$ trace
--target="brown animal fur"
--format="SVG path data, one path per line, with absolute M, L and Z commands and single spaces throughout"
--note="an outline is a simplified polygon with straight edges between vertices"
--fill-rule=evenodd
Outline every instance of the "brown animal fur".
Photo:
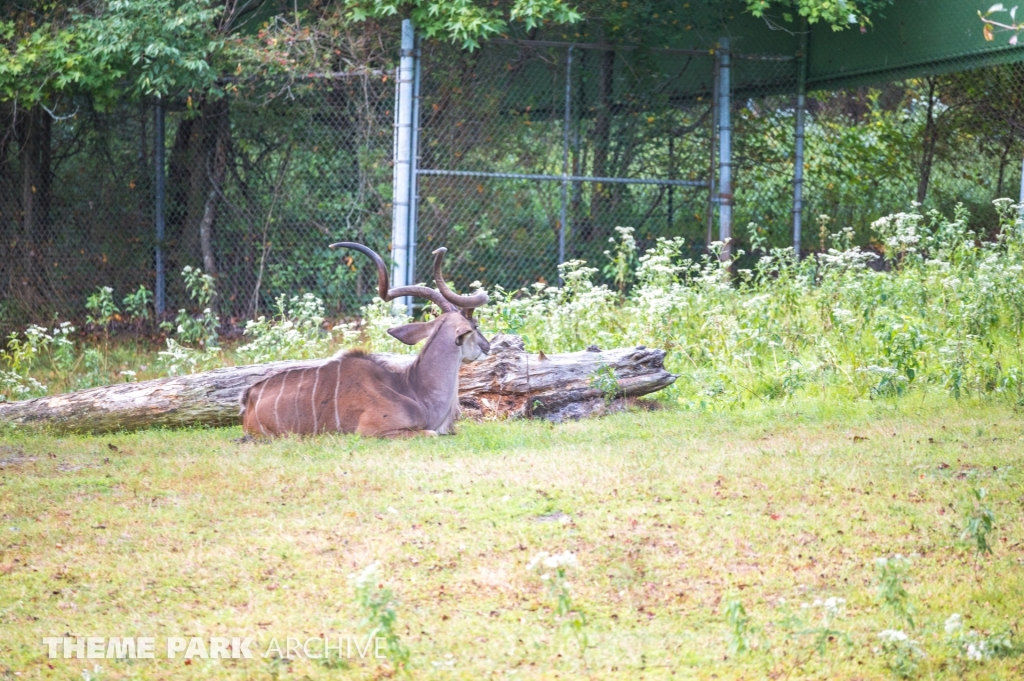
M 490 349 L 471 321 L 458 312 L 449 312 L 432 321 L 394 329 L 395 335 L 411 327 L 417 335 L 409 340 L 416 343 L 422 336 L 428 339 L 418 358 L 406 368 L 389 367 L 374 357 L 358 351 L 346 352 L 318 366 L 284 371 L 249 387 L 241 398 L 241 420 L 246 433 L 255 436 L 275 436 L 289 433 L 312 434 L 327 432 L 356 433 L 364 436 L 399 437 L 420 434 L 452 434 L 459 411 L 457 390 L 459 365 L 464 361 L 472 361 Z
M 473 309 L 487 302 L 487 294 L 481 291 L 471 296 L 461 296 L 451 291 L 444 282 L 441 269 L 445 248 L 435 250 L 434 272 L 438 290 L 419 285 L 390 289 L 386 266 L 379 254 L 361 244 L 342 242 L 333 245 L 357 250 L 369 256 L 378 268 L 378 296 L 386 301 L 405 296 L 423 297 L 435 303 L 444 313 L 429 322 L 416 322 L 390 329 L 389 334 L 409 346 L 427 340 L 415 361 L 407 367 L 390 367 L 371 356 L 357 351 L 342 354 L 316 367 L 283 371 L 248 388 L 241 398 L 241 419 L 246 435 L 273 436 L 289 433 L 314 434 L 330 431 L 380 437 L 398 437 L 419 434 L 433 435 L 454 432 L 454 422 L 459 415 L 458 390 L 458 371 L 461 363 L 473 361 L 489 352 L 489 344 L 472 318 Z
M 400 394 L 399 377 L 363 352 L 355 351 L 346 353 L 327 361 L 322 366 L 284 371 L 250 387 L 242 397 L 242 423 L 244 431 L 254 435 L 273 436 L 288 433 L 309 433 L 338 432 L 383 437 L 417 433 L 425 428 L 415 430 L 391 425 L 426 421 L 420 405 Z M 345 404 L 339 397 L 347 394 L 360 394 L 365 398 L 356 403 Z M 374 405 L 368 409 L 360 408 L 362 404 Z M 260 400 L 265 392 L 269 399 Z

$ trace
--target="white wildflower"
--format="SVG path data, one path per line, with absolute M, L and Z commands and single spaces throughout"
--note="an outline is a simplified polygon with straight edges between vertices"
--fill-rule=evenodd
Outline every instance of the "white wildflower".
M 372 584 L 377 582 L 379 577 L 379 568 L 380 566 L 378 562 L 373 562 L 358 573 L 353 573 L 348 576 L 348 580 L 358 589 L 364 588 L 368 584 Z
M 830 597 L 824 601 L 824 608 L 827 614 L 833 617 L 837 617 L 841 611 L 846 602 L 845 598 L 835 597 Z
M 574 568 L 578 567 L 578 560 L 572 552 L 567 552 L 546 557 L 543 562 L 544 566 L 550 569 L 569 568 Z
M 580 565 L 575 555 L 569 551 L 557 554 L 552 554 L 546 551 L 541 551 L 534 556 L 529 562 L 526 567 L 527 571 L 534 571 L 541 567 L 548 571 L 552 571 L 564 570 L 572 568 L 576 568 Z M 540 578 L 547 579 L 547 571 Z
M 909 640 L 907 634 L 900 630 L 887 629 L 880 632 L 878 635 L 884 643 L 890 643 L 905 642 Z
M 528 563 L 526 567 L 527 571 L 534 571 L 550 554 L 546 551 L 541 551 L 534 556 Z

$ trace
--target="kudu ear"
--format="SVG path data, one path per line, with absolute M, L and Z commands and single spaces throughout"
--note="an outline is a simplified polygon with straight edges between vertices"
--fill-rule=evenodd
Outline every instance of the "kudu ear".
M 475 330 L 472 324 L 466 320 L 460 319 L 458 323 L 455 327 L 456 345 L 462 346 L 469 333 L 471 333 Z
M 414 345 L 430 337 L 436 327 L 437 319 L 427 322 L 414 322 L 401 326 L 388 329 L 387 333 L 401 342 L 407 345 Z

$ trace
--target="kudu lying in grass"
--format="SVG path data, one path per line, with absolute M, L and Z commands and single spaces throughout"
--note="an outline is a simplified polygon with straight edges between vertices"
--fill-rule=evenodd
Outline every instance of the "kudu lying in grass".
M 438 305 L 443 313 L 432 321 L 411 323 L 387 330 L 389 334 L 409 346 L 427 340 L 415 362 L 401 369 L 390 365 L 383 359 L 357 351 L 343 352 L 320 366 L 284 371 L 249 387 L 241 397 L 243 429 L 249 436 L 338 432 L 380 437 L 446 434 L 454 432 L 453 425 L 459 414 L 458 374 L 461 363 L 474 361 L 491 350 L 488 342 L 479 331 L 472 310 L 486 303 L 489 297 L 482 291 L 470 296 L 456 295 L 445 284 L 441 271 L 445 247 L 434 251 L 434 275 L 438 289 L 421 286 L 390 288 L 386 266 L 379 255 L 364 245 L 344 241 L 330 246 L 356 249 L 372 258 L 378 270 L 378 293 L 385 302 L 409 295 L 424 298 Z

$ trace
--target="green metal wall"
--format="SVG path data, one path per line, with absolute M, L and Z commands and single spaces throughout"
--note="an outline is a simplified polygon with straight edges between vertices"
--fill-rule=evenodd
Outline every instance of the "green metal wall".
M 987 10 L 993 0 L 896 0 L 895 4 L 873 18 L 873 23 L 863 33 L 857 25 L 838 32 L 823 24 L 811 27 L 808 48 L 808 88 L 826 90 L 969 69 L 1024 60 L 1024 45 L 1010 46 L 1008 33 L 997 34 L 993 42 L 984 41 L 978 12 Z M 769 21 L 752 17 L 740 3 L 730 1 L 693 9 L 692 24 L 676 33 L 664 47 L 675 49 L 713 50 L 719 37 L 730 37 L 732 51 L 738 55 L 795 55 L 799 49 L 796 23 L 786 23 L 780 15 L 771 17 Z M 738 95 L 791 92 L 796 86 L 795 68 L 770 68 L 745 59 L 734 62 L 733 89 Z M 676 90 L 681 93 L 706 90 L 706 84 L 694 74 L 680 79 Z M 662 51 L 651 55 L 671 70 L 673 64 L 683 64 L 685 56 Z
M 809 46 L 808 83 L 811 89 L 832 89 L 895 79 L 930 75 L 1016 61 L 1024 60 L 1024 46 L 1009 46 L 1009 34 L 998 34 L 993 42 L 985 42 L 982 33 L 983 26 L 977 11 L 986 11 L 992 0 L 896 0 L 895 5 L 886 10 L 863 35 L 858 28 L 836 32 L 825 26 L 815 26 L 811 33 Z

